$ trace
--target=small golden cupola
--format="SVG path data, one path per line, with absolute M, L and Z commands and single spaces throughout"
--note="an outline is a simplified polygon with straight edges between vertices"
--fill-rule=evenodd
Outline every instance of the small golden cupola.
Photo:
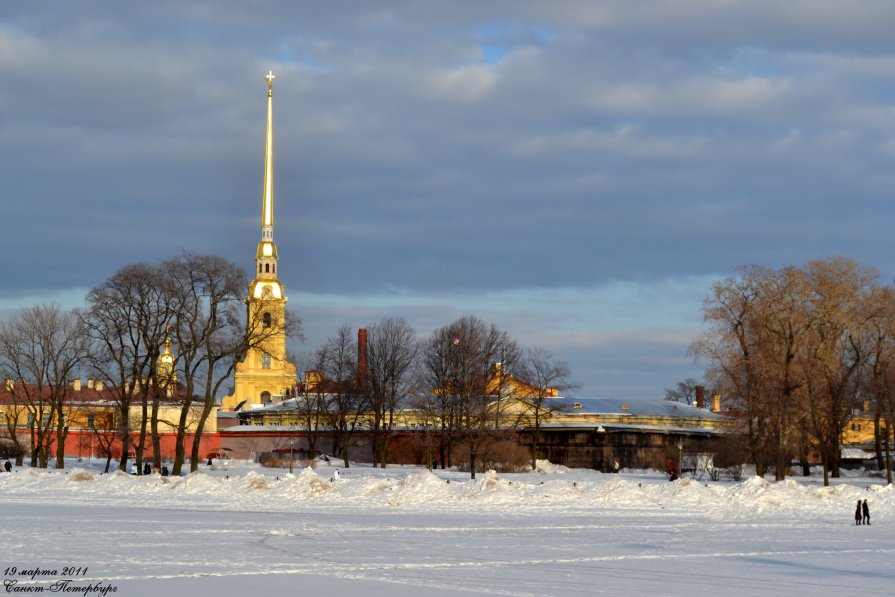
M 157 372 L 159 383 L 164 390 L 167 397 L 173 397 L 177 381 L 177 376 L 175 366 L 175 358 L 171 350 L 170 328 L 166 327 L 166 335 L 163 353 L 159 356 L 157 367 Z

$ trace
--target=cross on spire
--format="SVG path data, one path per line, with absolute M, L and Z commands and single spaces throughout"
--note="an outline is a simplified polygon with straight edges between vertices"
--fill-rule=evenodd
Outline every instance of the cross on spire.
M 272 89 L 273 79 L 275 79 L 276 78 L 271 69 L 268 73 L 265 77 L 267 79 L 269 88 L 269 95 L 273 94 L 272 93 Z

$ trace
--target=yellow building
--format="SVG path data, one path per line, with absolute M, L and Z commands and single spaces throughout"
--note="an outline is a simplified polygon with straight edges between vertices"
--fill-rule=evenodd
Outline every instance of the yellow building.
M 257 247 L 254 278 L 250 285 L 247 300 L 247 333 L 255 339 L 244 360 L 236 365 L 234 380 L 234 393 L 222 399 L 222 409 L 227 410 L 243 409 L 271 402 L 275 398 L 282 397 L 296 384 L 296 367 L 286 359 L 286 335 L 285 322 L 287 298 L 284 287 L 278 277 L 278 251 L 273 238 L 274 220 L 272 88 L 274 76 L 270 71 L 267 76 L 268 86 L 267 127 L 261 217 L 261 239 Z

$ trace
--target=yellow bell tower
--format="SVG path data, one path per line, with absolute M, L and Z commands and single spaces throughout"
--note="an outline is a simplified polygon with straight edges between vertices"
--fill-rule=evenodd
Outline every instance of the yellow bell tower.
M 272 90 L 274 75 L 270 70 L 266 77 L 268 85 L 267 127 L 261 217 L 261 238 L 256 253 L 254 278 L 249 287 L 249 294 L 247 298 L 247 333 L 256 339 L 243 361 L 235 365 L 234 394 L 223 399 L 221 408 L 232 409 L 238 406 L 249 407 L 264 404 L 283 397 L 296 384 L 296 367 L 286 360 L 285 308 L 287 301 L 284 288 L 278 277 L 278 253 L 273 237 L 274 220 L 273 201 L 273 143 Z

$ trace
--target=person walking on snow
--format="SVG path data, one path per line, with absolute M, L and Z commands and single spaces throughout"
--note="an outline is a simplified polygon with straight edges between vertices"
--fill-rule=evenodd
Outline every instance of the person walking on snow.
M 4 468 L 7 473 L 11 472 L 12 470 L 12 466 L 9 460 L 7 459 L 4 464 Z
M 862 505 L 863 517 L 863 524 L 870 525 L 870 517 L 868 503 L 865 498 Z
M 862 503 L 860 499 L 857 501 L 857 505 L 855 513 L 855 519 L 856 525 L 861 525 L 862 521 Z

